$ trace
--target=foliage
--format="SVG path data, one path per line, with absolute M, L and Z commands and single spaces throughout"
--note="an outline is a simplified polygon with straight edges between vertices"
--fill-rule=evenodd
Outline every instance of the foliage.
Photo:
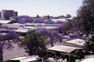
M 70 29 L 72 28 L 72 24 L 69 22 L 65 23 L 62 23 L 60 27 L 57 29 L 59 33 L 64 33 Z
M 29 22 L 30 24 L 33 20 L 31 17 L 27 16 L 20 16 L 16 18 L 17 22 L 22 24 L 27 23 Z
M 53 30 L 41 29 L 37 29 L 37 32 L 41 33 L 42 36 L 46 36 L 48 38 L 46 40 L 48 44 L 51 44 L 51 46 L 55 46 L 53 45 L 57 42 L 62 42 L 62 34 L 61 34 L 57 31 Z
M 92 36 L 86 40 L 87 43 L 85 45 L 85 49 L 87 52 L 88 53 L 93 53 L 94 55 L 94 36 Z
M 3 48 L 6 48 L 7 49 L 12 47 L 12 43 L 14 42 L 18 42 L 15 40 L 19 40 L 19 36 L 13 31 L 4 32 L 0 31 L 0 62 L 3 62 Z M 11 40 L 12 40 L 12 41 L 11 42 Z
M 71 18 L 71 16 L 72 15 L 68 14 L 64 17 L 67 18 Z
M 90 39 L 86 39 L 89 41 L 86 41 L 85 48 L 88 53 L 88 49 L 90 53 L 91 50 L 94 54 L 94 47 L 93 49 L 94 45 L 94 41 L 92 36 L 92 38 L 89 38 L 89 35 L 94 35 L 94 0 L 84 0 L 83 3 L 82 7 L 78 10 L 78 12 L 77 17 L 78 17 L 80 22 L 83 26 L 86 34 L 88 36 L 86 37 Z
M 40 36 L 42 35 L 34 30 L 30 30 L 32 31 L 28 31 L 27 34 L 22 41 L 22 42 L 26 47 L 27 52 L 31 55 L 38 54 L 38 56 L 41 52 L 42 51 L 46 49 L 45 41 L 46 37 L 44 36 Z
M 18 42 L 16 41 L 19 40 L 19 36 L 15 33 L 17 32 L 11 31 L 7 31 L 9 32 L 4 33 L 6 32 L 1 32 L 0 35 L 0 47 L 2 44 L 2 47 L 1 48 L 5 46 L 9 47 L 7 46 L 9 45 L 7 44 L 12 43 L 11 40 L 13 40 L 13 42 Z
M 89 32 L 94 31 L 93 27 L 94 29 L 94 0 L 84 0 L 83 2 L 83 6 L 81 8 L 78 12 L 78 16 L 80 21 L 83 25 L 87 33 L 91 33 Z
M 34 18 L 32 22 L 35 23 L 45 23 L 45 19 L 41 17 L 37 18 Z

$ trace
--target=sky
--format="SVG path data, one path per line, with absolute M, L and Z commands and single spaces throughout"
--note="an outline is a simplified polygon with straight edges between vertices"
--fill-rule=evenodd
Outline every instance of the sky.
M 9 10 L 13 10 L 18 11 L 18 15 L 20 16 L 21 15 L 25 15 L 34 16 L 38 15 L 42 16 L 47 15 L 56 16 L 70 14 L 73 16 L 76 16 L 77 12 L 77 10 L 81 7 L 82 3 L 82 0 L 0 0 L 0 11 L 5 9 Z

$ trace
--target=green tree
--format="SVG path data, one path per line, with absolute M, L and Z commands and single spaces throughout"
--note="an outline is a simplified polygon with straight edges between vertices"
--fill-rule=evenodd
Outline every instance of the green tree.
M 72 15 L 68 14 L 64 17 L 67 18 L 71 18 L 71 16 Z
M 29 31 L 28 31 L 26 36 L 25 36 L 23 40 L 22 38 L 22 43 L 26 46 L 26 50 L 29 54 L 30 55 L 37 55 L 42 54 L 40 53 L 46 50 L 46 48 L 45 41 L 46 37 L 41 35 L 41 34 L 33 30 Z
M 94 0 L 84 0 L 83 3 L 82 7 L 78 10 L 78 12 L 77 17 L 78 17 L 80 22 L 83 26 L 87 37 L 88 38 L 86 42 L 85 47 L 86 50 L 89 54 L 90 52 L 94 53 L 94 39 L 93 41 L 94 37 L 93 39 L 94 33 Z
M 40 18 L 40 16 L 38 15 L 35 17 Z

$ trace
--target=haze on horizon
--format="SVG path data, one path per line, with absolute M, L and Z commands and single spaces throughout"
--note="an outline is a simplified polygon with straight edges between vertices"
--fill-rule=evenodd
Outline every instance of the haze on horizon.
M 9 10 L 13 10 L 18 11 L 18 14 L 21 15 L 25 15 L 34 16 L 38 15 L 42 16 L 47 15 L 55 16 L 62 15 L 71 14 L 72 16 L 76 16 L 77 12 L 77 11 L 80 7 L 82 4 L 82 0 L 0 0 L 0 11 L 4 9 Z

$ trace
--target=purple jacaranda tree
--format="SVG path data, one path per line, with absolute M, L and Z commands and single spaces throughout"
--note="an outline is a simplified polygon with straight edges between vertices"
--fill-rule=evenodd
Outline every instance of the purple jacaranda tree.
M 76 20 L 74 20 L 70 21 L 61 23 L 61 26 L 58 28 L 57 29 L 58 32 L 63 34 L 66 35 L 70 36 L 70 38 L 80 38 L 83 39 L 81 38 L 85 39 L 83 28 L 83 27 L 80 23 L 80 26 L 78 26 L 78 22 L 77 24 Z
M 7 38 L 7 40 L 12 40 L 16 42 L 18 41 L 16 40 L 20 38 L 19 37 L 16 33 L 17 32 L 11 31 L 9 31 L 6 36 Z
M 3 48 L 9 49 L 8 48 L 11 48 L 12 47 L 12 44 L 13 42 L 17 42 L 16 40 L 19 40 L 19 36 L 16 34 L 16 32 L 13 31 L 4 32 L 0 31 L 0 62 L 3 62 Z M 15 40 L 15 41 L 14 41 Z
M 33 18 L 33 23 L 45 23 L 45 19 L 42 17 L 38 17 L 40 18 Z
M 41 33 L 42 36 L 47 36 L 47 37 L 46 41 L 50 44 L 52 45 L 50 46 L 55 46 L 53 45 L 57 42 L 62 42 L 62 34 L 61 34 L 54 30 L 42 29 L 37 29 L 36 31 Z
M 72 38 L 74 38 L 85 39 L 87 37 L 84 36 L 84 32 L 77 29 L 78 28 L 73 28 L 73 27 L 67 31 L 68 35 Z
M 33 18 L 33 23 L 41 23 L 52 24 L 55 22 L 53 21 L 49 18 L 43 17 L 39 17 L 37 18 Z
M 78 38 L 85 39 L 86 38 L 85 34 L 85 30 L 84 29 L 83 24 L 80 23 L 79 18 L 75 17 L 72 19 L 67 21 L 71 24 L 69 24 L 70 29 L 69 29 L 66 31 L 69 35 L 71 38 Z M 71 25 L 72 26 L 70 26 L 70 25 Z M 71 35 L 70 36 L 70 34 L 71 34 Z
M 66 31 L 67 31 L 72 27 L 70 23 L 68 22 L 63 22 L 59 27 L 58 29 L 57 27 L 57 30 L 58 32 L 64 34 L 62 33 L 66 33 Z
M 31 17 L 27 16 L 20 16 L 16 18 L 17 22 L 22 24 L 27 23 L 31 23 L 33 20 Z

